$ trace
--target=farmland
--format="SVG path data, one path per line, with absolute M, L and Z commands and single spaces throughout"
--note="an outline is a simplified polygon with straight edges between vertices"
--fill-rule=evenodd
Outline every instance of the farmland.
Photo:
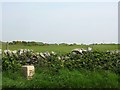
M 11 51 L 15 50 L 24 49 L 31 49 L 34 51 L 30 51 L 22 55 L 18 53 L 14 55 L 15 54 L 10 54 L 10 56 L 6 55 L 3 55 L 3 84 L 3 88 L 120 88 L 120 66 L 120 53 L 115 53 L 107 52 L 107 50 L 118 50 L 118 45 L 114 44 L 107 44 L 87 45 L 42 45 L 44 46 L 36 45 L 28 45 L 19 44 L 15 45 L 9 45 L 8 47 Z M 34 65 L 36 69 L 33 79 L 28 82 L 28 80 L 22 76 L 21 71 L 21 65 L 25 65 L 28 64 L 34 64 Z M 72 50 L 76 48 L 81 48 L 88 49 L 86 48 L 90 47 L 94 50 L 91 52 L 86 52 L 80 55 L 81 54 L 72 54 L 71 51 Z M 50 55 L 49 55 L 44 58 L 41 58 L 40 53 L 41 51 L 44 55 L 46 52 L 47 50 Z M 4 43 L 2 49 L 5 50 L 6 46 Z M 30 59 L 29 63 L 25 60 Z M 56 53 L 55 54 L 51 53 L 52 51 Z M 23 63 L 19 63 L 20 60 Z M 33 56 L 32 52 L 33 53 L 35 54 Z M 39 53 L 39 54 L 36 53 L 40 52 Z M 35 59 L 32 58 L 34 57 Z
M 71 52 L 72 49 L 78 48 L 82 48 L 86 49 L 88 47 L 92 47 L 93 49 L 93 50 L 97 51 L 95 50 L 100 51 L 114 50 L 118 50 L 118 45 L 116 44 L 105 44 L 91 45 L 71 45 L 73 46 L 65 45 L 49 45 L 45 46 L 33 45 L 30 46 L 21 44 L 19 45 L 20 44 L 16 45 L 10 45 L 7 47 L 11 50 L 26 49 L 33 49 L 34 51 L 41 52 L 50 51 L 54 51 L 59 53 L 59 52 L 63 53 L 67 53 Z M 2 47 L 3 50 L 7 49 L 6 48 L 6 44 L 3 44 Z

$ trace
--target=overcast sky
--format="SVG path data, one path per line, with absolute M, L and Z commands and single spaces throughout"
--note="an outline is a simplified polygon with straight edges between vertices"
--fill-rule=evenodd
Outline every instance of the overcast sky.
M 66 2 L 41 2 L 37 3 L 33 2 L 24 2 L 20 3 L 10 2 L 12 3 L 5 2 L 7 3 L 3 3 L 1 7 L 0 12 L 2 12 L 2 40 L 5 41 L 21 40 L 46 42 L 49 43 L 83 43 L 87 44 L 92 43 L 102 43 L 100 42 L 109 43 L 117 43 L 118 41 L 118 9 L 117 2 Z

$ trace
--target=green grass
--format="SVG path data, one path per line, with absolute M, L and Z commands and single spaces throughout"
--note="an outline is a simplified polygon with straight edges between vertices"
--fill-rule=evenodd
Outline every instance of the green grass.
M 3 88 L 120 88 L 120 84 L 119 79 L 120 81 L 120 76 L 116 74 L 109 71 L 90 71 L 82 70 L 78 71 L 76 70 L 70 71 L 66 69 L 61 69 L 59 73 L 57 74 L 53 74 L 48 71 L 45 72 L 45 68 L 44 70 L 40 69 L 37 69 L 36 73 L 33 78 L 32 80 L 26 80 L 22 75 L 20 71 L 18 72 L 12 73 L 11 71 L 7 72 L 3 72 L 3 84 L 2 82 Z
M 100 44 L 96 45 L 76 45 L 70 46 L 60 45 L 56 45 L 42 46 L 32 46 L 18 45 L 10 45 L 7 47 L 11 50 L 26 49 L 33 49 L 34 51 L 41 52 L 50 51 L 48 52 L 53 51 L 60 53 L 67 53 L 71 52 L 72 49 L 78 48 L 82 48 L 87 49 L 87 47 L 92 47 L 94 51 L 95 50 L 100 51 L 113 50 L 117 50 L 118 49 L 118 45 L 116 44 Z M 6 50 L 6 46 L 4 43 L 2 46 L 3 51 L 5 48 Z

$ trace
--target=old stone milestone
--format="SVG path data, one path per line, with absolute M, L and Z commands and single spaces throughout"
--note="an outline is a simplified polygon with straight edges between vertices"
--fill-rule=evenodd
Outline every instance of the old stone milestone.
M 23 67 L 22 65 L 22 70 L 23 74 L 28 80 L 32 79 L 32 78 L 35 73 L 35 69 L 33 65 L 24 65 Z

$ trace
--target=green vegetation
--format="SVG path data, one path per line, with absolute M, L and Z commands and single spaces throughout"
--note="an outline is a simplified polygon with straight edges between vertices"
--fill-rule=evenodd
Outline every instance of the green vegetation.
M 118 50 L 118 45 L 116 44 L 95 44 L 87 45 L 81 44 L 83 45 L 71 44 L 67 45 L 69 44 L 62 44 L 58 45 L 56 44 L 52 44 L 38 45 L 32 44 L 34 45 L 30 44 L 32 45 L 17 44 L 9 44 L 8 47 L 8 49 L 12 50 L 25 49 L 31 49 L 37 52 L 42 52 L 49 51 L 49 52 L 53 51 L 59 53 L 67 53 L 72 52 L 70 51 L 76 48 L 82 48 L 87 49 L 87 47 L 89 47 L 93 48 L 94 51 L 101 51 L 114 50 Z M 5 50 L 6 48 L 6 43 L 3 43 L 2 45 L 2 49 Z M 119 45 L 120 47 L 120 44 Z
M 108 70 L 112 71 L 116 73 L 120 73 L 120 69 L 119 71 L 120 65 L 120 52 L 105 52 L 91 51 L 84 52 L 80 54 L 74 54 L 73 52 L 65 54 L 58 54 L 54 52 L 55 53 L 50 52 L 52 53 L 47 52 L 43 53 L 35 53 L 32 51 L 28 50 L 24 49 L 26 50 L 16 51 L 16 53 L 12 53 L 12 51 L 8 51 L 2 58 L 3 62 L 2 63 L 3 70 L 8 70 L 13 69 L 15 71 L 20 67 L 23 65 L 30 64 L 30 65 L 32 64 L 37 67 L 42 67 L 46 68 L 47 67 L 51 69 L 52 70 L 59 72 L 59 69 L 64 68 L 68 68 L 69 70 L 73 70 L 73 69 L 77 70 L 81 69 L 92 70 L 102 69 L 103 70 Z
M 118 45 L 116 44 L 103 44 L 85 45 L 81 45 L 71 44 L 73 45 L 63 44 L 58 45 L 56 44 L 47 44 L 41 43 L 37 44 L 34 42 L 27 44 L 25 41 L 24 44 L 20 42 L 15 43 L 14 41 L 15 44 L 9 44 L 8 48 L 11 50 L 27 49 L 31 49 L 35 51 L 33 52 L 29 51 L 31 52 L 24 53 L 21 55 L 17 54 L 3 55 L 2 60 L 3 60 L 2 65 L 3 63 L 3 82 L 2 84 L 3 88 L 120 88 L 120 53 L 108 52 L 105 51 L 110 50 L 118 50 Z M 35 72 L 36 72 L 32 80 L 29 80 L 29 81 L 25 78 L 23 76 L 21 72 L 21 66 L 26 64 L 34 64 L 35 66 Z M 71 50 L 77 48 L 82 48 L 87 49 L 87 47 L 91 47 L 93 48 L 93 52 L 86 52 L 82 54 L 75 54 L 71 53 Z M 43 58 L 38 54 L 35 52 L 45 52 L 47 51 L 49 52 L 53 51 L 57 53 L 58 54 L 53 55 L 50 53 L 50 56 L 45 56 L 47 57 Z M 3 43 L 3 48 L 1 49 L 5 50 L 7 44 Z M 29 62 L 25 61 L 29 59 L 30 60 Z M 22 62 L 20 64 L 19 60 L 20 61 Z M 60 57 L 60 59 L 57 58 Z
M 41 68 L 37 69 L 36 68 L 36 73 L 33 78 L 32 80 L 26 80 L 22 75 L 20 71 L 14 72 L 15 73 L 8 71 L 10 72 L 3 72 L 3 88 L 120 88 L 120 84 L 119 79 L 120 81 L 120 76 L 114 73 L 107 71 L 93 71 L 79 70 L 81 71 L 75 70 L 70 71 L 67 69 L 61 69 L 59 73 L 54 75 L 50 73 L 50 71 L 43 69 L 39 69 Z

